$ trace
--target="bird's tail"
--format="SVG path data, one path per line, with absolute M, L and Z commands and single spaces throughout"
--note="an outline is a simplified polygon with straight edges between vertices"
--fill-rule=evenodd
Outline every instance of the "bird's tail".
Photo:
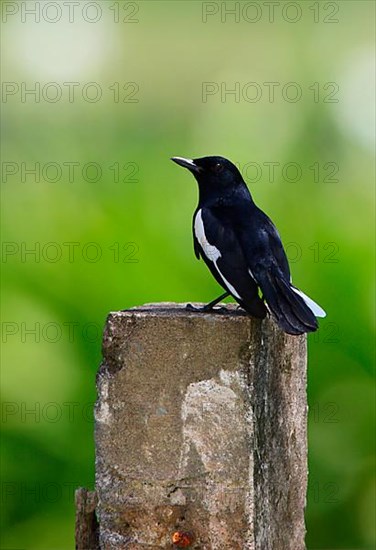
M 325 317 L 325 312 L 316 303 L 299 290 L 294 287 L 282 277 L 278 274 L 274 274 L 270 272 L 264 273 L 259 281 L 266 303 L 281 329 L 290 334 L 296 335 L 308 332 L 316 331 L 318 327 L 316 316 Z

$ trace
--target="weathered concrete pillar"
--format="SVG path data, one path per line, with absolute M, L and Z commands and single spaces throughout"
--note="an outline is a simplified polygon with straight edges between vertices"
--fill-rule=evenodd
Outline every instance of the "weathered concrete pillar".
M 307 476 L 306 417 L 306 343 L 304 337 L 294 337 L 283 334 L 270 319 L 259 323 L 230 305 L 227 314 L 191 312 L 177 304 L 157 304 L 109 314 L 104 336 L 104 359 L 98 374 L 98 399 L 96 407 L 96 486 L 98 501 L 97 511 L 101 549 L 169 549 L 183 547 L 205 550 L 300 550 L 304 548 L 304 512 Z

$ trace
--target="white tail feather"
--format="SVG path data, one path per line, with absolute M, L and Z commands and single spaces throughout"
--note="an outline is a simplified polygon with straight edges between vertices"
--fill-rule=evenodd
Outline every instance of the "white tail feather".
M 310 298 L 301 291 L 291 285 L 292 290 L 302 298 L 308 307 L 309 307 L 316 317 L 320 317 L 321 318 L 326 317 L 326 312 L 316 303 Z

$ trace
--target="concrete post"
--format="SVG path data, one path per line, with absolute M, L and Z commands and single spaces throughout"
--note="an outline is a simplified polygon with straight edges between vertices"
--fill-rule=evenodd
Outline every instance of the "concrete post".
M 100 548 L 105 550 L 132 549 L 169 549 L 182 547 L 204 550 L 304 550 L 304 512 L 307 476 L 306 414 L 306 339 L 283 334 L 270 319 L 260 323 L 230 305 L 226 314 L 190 312 L 179 304 L 155 304 L 110 314 L 105 328 L 102 363 L 97 377 L 98 397 L 96 408 L 96 485 Z

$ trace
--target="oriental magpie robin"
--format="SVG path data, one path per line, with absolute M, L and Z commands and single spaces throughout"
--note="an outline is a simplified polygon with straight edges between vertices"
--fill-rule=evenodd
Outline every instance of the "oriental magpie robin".
M 292 285 L 288 261 L 278 231 L 266 214 L 257 207 L 237 167 L 227 159 L 217 156 L 209 156 L 192 160 L 179 157 L 171 158 L 174 162 L 188 169 L 194 176 L 198 183 L 199 191 L 199 201 L 193 217 L 193 236 L 195 253 L 197 258 L 201 256 L 214 277 L 226 292 L 206 306 L 204 310 L 210 309 L 224 298 L 230 295 L 251 315 L 258 318 L 264 318 L 268 311 L 272 314 L 280 328 L 287 333 L 296 335 L 317 330 L 318 326 L 316 317 L 326 317 L 322 308 L 302 292 Z

